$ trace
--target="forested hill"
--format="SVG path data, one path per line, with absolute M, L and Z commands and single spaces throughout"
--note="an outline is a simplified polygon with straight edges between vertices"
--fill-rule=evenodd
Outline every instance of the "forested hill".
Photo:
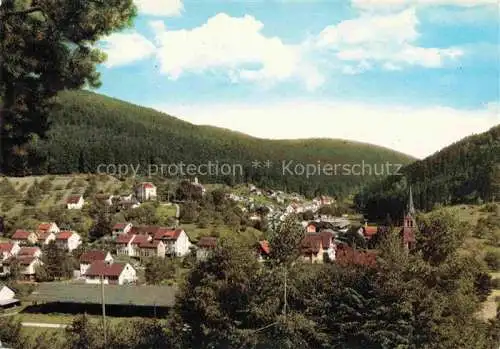
M 312 176 L 283 174 L 282 161 L 304 164 L 326 164 L 354 164 L 358 163 L 383 164 L 387 162 L 407 164 L 414 160 L 410 156 L 385 148 L 351 141 L 320 139 L 296 140 L 264 140 L 220 128 L 194 125 L 160 112 L 87 91 L 62 92 L 58 97 L 60 104 L 53 111 L 50 118 L 52 125 L 47 140 L 39 143 L 36 150 L 49 160 L 34 172 L 41 173 L 68 173 L 95 172 L 99 164 L 140 164 L 142 169 L 146 169 L 150 163 L 161 164 L 186 163 L 205 164 L 209 161 L 222 163 L 239 164 L 244 168 L 243 176 L 225 176 L 201 178 L 206 181 L 243 182 L 251 181 L 260 185 L 286 189 L 312 195 L 319 191 L 332 194 L 346 193 L 359 183 L 373 178 L 346 175 Z M 271 161 L 271 168 L 265 168 L 263 162 Z M 256 168 L 254 160 L 261 162 Z M 304 127 L 318 127 L 316 124 Z
M 407 201 L 409 183 L 411 184 L 415 206 L 421 210 L 429 210 L 438 204 L 444 205 L 466 203 L 481 203 L 487 201 L 500 200 L 500 124 L 486 132 L 468 137 L 447 147 L 427 158 L 413 163 L 401 169 L 405 176 L 388 178 L 374 183 L 363 189 L 361 193 L 357 195 L 356 202 L 371 219 L 383 219 L 389 212 L 392 218 L 401 218 Z

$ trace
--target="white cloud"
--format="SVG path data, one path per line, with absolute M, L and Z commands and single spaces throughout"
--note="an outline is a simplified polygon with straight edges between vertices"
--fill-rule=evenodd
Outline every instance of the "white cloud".
M 454 142 L 471 134 L 483 132 L 500 123 L 500 115 L 498 111 L 498 104 L 492 103 L 482 109 L 474 110 L 459 110 L 440 106 L 416 108 L 402 107 L 388 107 L 350 103 L 316 102 L 301 101 L 295 102 L 270 104 L 265 106 L 236 104 L 204 105 L 155 105 L 154 108 L 196 124 L 205 124 L 232 129 L 262 138 L 281 139 L 308 138 L 318 137 L 356 140 L 387 147 L 421 158 L 425 157 Z
M 176 16 L 180 16 L 184 8 L 182 0 L 134 0 L 134 4 L 135 3 L 140 13 L 153 16 L 171 17 Z
M 402 64 L 406 65 L 430 67 L 440 67 L 448 60 L 456 59 L 464 53 L 458 48 L 429 48 L 419 47 L 414 44 L 419 36 L 417 29 L 419 23 L 414 7 L 394 14 L 362 14 L 357 18 L 345 21 L 326 27 L 320 34 L 317 41 L 318 47 L 332 51 L 339 60 L 355 62 L 380 62 L 384 68 L 392 70 L 396 67 L 400 70 Z
M 128 64 L 133 62 L 153 55 L 156 49 L 153 43 L 137 32 L 132 32 L 128 33 L 114 33 L 102 40 L 101 43 L 102 50 L 107 54 L 108 58 L 104 65 L 109 68 L 122 65 Z
M 213 69 L 222 69 L 228 72 L 233 81 L 252 81 L 269 82 L 280 81 L 292 78 L 301 78 L 309 88 L 314 88 L 322 83 L 322 79 L 318 71 L 314 67 L 303 60 L 303 49 L 300 45 L 295 46 L 284 44 L 278 37 L 267 37 L 262 33 L 263 23 L 248 15 L 241 17 L 232 17 L 223 13 L 219 13 L 200 26 L 189 30 L 168 30 L 162 21 L 151 21 L 151 27 L 156 31 L 156 39 L 158 47 L 157 57 L 160 63 L 161 72 L 174 80 L 187 72 L 201 73 Z
M 454 6 L 468 8 L 489 5 L 498 5 L 498 0 L 351 0 L 352 5 L 356 8 L 363 10 L 387 11 L 398 11 L 408 7 L 419 6 Z

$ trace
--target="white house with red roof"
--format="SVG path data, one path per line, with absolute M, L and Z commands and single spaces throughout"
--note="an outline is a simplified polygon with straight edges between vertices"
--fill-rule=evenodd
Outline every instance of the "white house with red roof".
M 55 222 L 52 222 L 48 223 L 41 223 L 38 227 L 37 232 L 38 234 L 43 233 L 52 233 L 56 234 L 60 232 L 60 230 L 56 223 Z
M 28 247 L 25 246 L 21 247 L 17 254 L 18 257 L 22 257 L 27 256 L 40 258 L 42 254 L 42 252 L 40 248 L 38 247 Z
M 84 199 L 82 195 L 70 195 L 66 200 L 67 209 L 76 209 L 81 210 L 83 207 L 85 203 Z
M 79 234 L 73 231 L 61 231 L 56 237 L 56 244 L 61 248 L 69 251 L 70 252 L 74 250 L 79 247 L 82 243 L 82 242 L 81 238 Z
M 134 283 L 137 281 L 137 275 L 135 270 L 129 263 L 123 263 L 100 261 L 94 261 L 89 267 L 84 274 L 85 282 L 91 284 L 97 284 L 101 283 L 101 277 L 104 284 L 111 284 L 120 285 Z
M 164 258 L 166 253 L 166 249 L 165 245 L 162 241 L 158 240 L 153 240 L 149 241 L 143 242 L 138 245 L 139 250 L 139 254 L 141 258 L 148 258 L 155 257 Z
M 136 188 L 136 193 L 135 193 L 138 200 L 142 202 L 145 201 L 152 200 L 156 200 L 157 196 L 157 188 L 153 183 L 149 182 L 144 182 L 139 184 Z
M 37 240 L 38 244 L 43 245 L 41 246 L 48 245 L 51 241 L 55 241 L 56 239 L 56 235 L 52 232 L 40 232 L 36 235 L 38 236 Z
M 36 273 L 36 269 L 39 265 L 43 265 L 43 263 L 39 257 L 31 256 L 27 255 L 21 256 L 18 255 L 7 260 L 3 262 L 3 271 L 6 275 L 10 273 L 10 269 L 13 263 L 17 263 L 20 269 L 20 273 L 24 278 L 29 279 L 33 279 Z
M 11 238 L 12 241 L 17 243 L 21 245 L 31 244 L 35 244 L 37 241 L 38 237 L 36 233 L 20 229 L 17 229 Z
M 136 235 L 132 234 L 123 234 L 117 236 L 115 241 L 116 247 L 116 252 L 117 256 L 132 256 L 134 253 L 134 248 L 132 244 L 132 242 L 134 239 Z
M 128 234 L 131 230 L 133 226 L 132 223 L 128 223 L 124 222 L 126 223 L 117 223 L 113 226 L 112 231 L 112 235 L 115 236 L 124 234 Z
M 152 240 L 150 236 L 148 235 L 134 235 L 134 239 L 130 242 L 132 249 L 132 254 L 128 256 L 133 257 L 140 257 L 141 253 L 141 250 L 140 245 L 148 242 Z
M 154 234 L 154 240 L 163 241 L 166 246 L 166 253 L 170 255 L 181 257 L 186 255 L 190 252 L 190 248 L 193 246 L 190 241 L 188 236 L 183 229 L 175 229 L 161 228 Z
M 85 252 L 81 255 L 79 260 L 80 264 L 80 275 L 84 275 L 85 274 L 92 263 L 98 261 L 102 261 L 110 263 L 112 263 L 114 260 L 111 254 L 108 252 L 103 251 L 99 250 L 92 250 Z
M 210 254 L 217 246 L 217 237 L 206 236 L 205 237 L 201 237 L 196 246 L 197 246 L 196 253 L 196 257 L 198 261 L 205 260 Z
M 19 243 L 15 242 L 8 242 L 6 243 L 0 243 L 0 262 L 4 261 L 13 256 L 17 255 L 20 249 Z

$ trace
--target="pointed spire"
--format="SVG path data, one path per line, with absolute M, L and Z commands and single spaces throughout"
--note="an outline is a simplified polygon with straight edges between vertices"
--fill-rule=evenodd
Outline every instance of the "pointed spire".
M 410 185 L 409 189 L 409 193 L 408 210 L 408 214 L 409 214 L 414 217 L 416 213 L 413 201 L 412 190 L 411 185 Z

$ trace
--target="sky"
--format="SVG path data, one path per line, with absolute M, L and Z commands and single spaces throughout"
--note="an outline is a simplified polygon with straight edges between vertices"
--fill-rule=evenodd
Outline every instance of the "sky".
M 483 132 L 500 122 L 499 25 L 500 5 L 495 0 L 134 0 L 139 12 L 133 27 L 103 38 L 99 45 L 109 58 L 99 68 L 103 85 L 97 92 L 164 112 L 189 122 L 228 128 L 258 137 L 277 139 L 302 138 L 340 138 L 381 145 L 419 158 L 423 158 L 468 135 Z

